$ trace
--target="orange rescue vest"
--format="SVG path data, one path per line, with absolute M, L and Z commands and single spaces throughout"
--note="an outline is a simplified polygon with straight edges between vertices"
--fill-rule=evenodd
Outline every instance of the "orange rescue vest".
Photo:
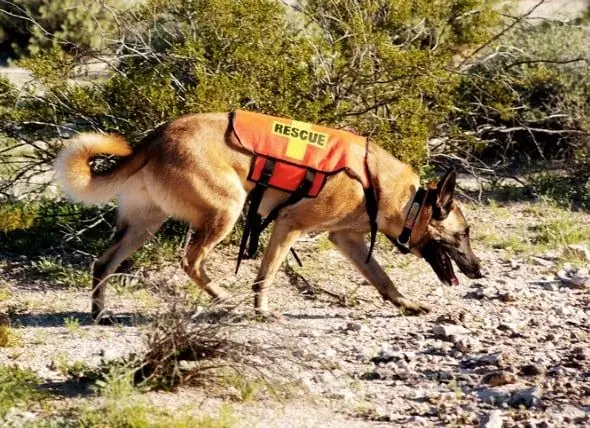
M 365 191 L 366 207 L 371 227 L 371 244 L 367 263 L 370 259 L 376 236 L 377 201 L 367 164 L 368 142 L 366 138 L 349 132 L 284 118 L 276 117 L 242 110 L 238 110 L 230 114 L 231 127 L 241 147 L 255 155 L 247 179 L 257 184 L 249 196 L 250 204 L 238 255 L 237 272 L 250 237 L 248 256 L 253 257 L 257 250 L 259 235 L 269 223 L 275 219 L 282 208 L 295 203 L 306 197 L 317 197 L 325 184 L 328 176 L 343 171 L 361 183 Z M 264 193 L 268 186 L 291 193 L 287 200 L 275 207 L 264 221 L 257 212 Z

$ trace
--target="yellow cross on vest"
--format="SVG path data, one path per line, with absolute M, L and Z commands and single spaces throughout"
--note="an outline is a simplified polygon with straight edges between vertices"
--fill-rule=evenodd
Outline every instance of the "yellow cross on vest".
M 287 125 L 276 121 L 273 124 L 273 134 L 288 137 L 287 147 L 286 149 L 285 156 L 297 160 L 303 160 L 305 156 L 306 150 L 308 145 L 312 145 L 319 148 L 325 148 L 328 140 L 328 134 L 312 130 L 312 124 L 293 120 L 291 125 Z

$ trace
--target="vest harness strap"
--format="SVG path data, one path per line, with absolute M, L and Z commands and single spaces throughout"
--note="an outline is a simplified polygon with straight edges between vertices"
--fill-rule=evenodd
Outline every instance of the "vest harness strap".
M 427 190 L 421 188 L 416 193 L 406 217 L 403 230 L 394 242 L 397 248 L 404 254 L 410 253 L 410 247 L 409 242 L 414 228 L 417 222 L 425 202 L 427 193 Z
M 248 242 L 248 238 L 252 235 L 248 252 L 248 257 L 253 257 L 257 250 L 262 219 L 258 211 L 261 202 L 273 172 L 276 161 L 274 159 L 268 158 L 265 163 L 260 179 L 256 184 L 254 188 L 249 194 L 250 203 L 240 245 L 235 273 L 237 274 Z
M 247 257 L 253 258 L 258 250 L 260 235 L 271 222 L 277 219 L 282 209 L 297 203 L 303 199 L 317 197 L 326 182 L 328 176 L 346 170 L 349 175 L 356 179 L 363 185 L 366 209 L 369 219 L 371 239 L 366 263 L 369 263 L 375 245 L 377 230 L 378 197 L 372 182 L 367 159 L 369 148 L 367 139 L 348 132 L 277 117 L 239 110 L 229 114 L 231 126 L 240 146 L 254 155 L 247 179 L 256 183 L 248 196 L 249 204 L 238 256 L 236 269 L 237 273 L 242 260 Z M 270 187 L 290 193 L 287 199 L 272 209 L 264 220 L 258 212 L 265 190 Z M 291 247 L 291 251 L 300 266 L 301 262 Z

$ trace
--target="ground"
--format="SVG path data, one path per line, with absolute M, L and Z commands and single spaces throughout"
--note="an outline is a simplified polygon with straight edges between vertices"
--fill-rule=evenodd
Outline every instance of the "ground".
M 42 398 L 12 402 L 0 393 L 0 412 L 12 425 L 51 426 L 147 426 L 270 426 L 325 427 L 477 425 L 490 418 L 487 426 L 521 426 L 584 426 L 590 422 L 589 279 L 576 285 L 559 280 L 555 275 L 585 277 L 589 263 L 583 251 L 564 251 L 568 243 L 590 244 L 590 214 L 564 210 L 545 202 L 491 202 L 484 203 L 464 202 L 464 208 L 474 230 L 473 245 L 489 274 L 481 280 L 469 280 L 461 275 L 461 285 L 443 288 L 424 261 L 397 253 L 390 244 L 380 240 L 376 255 L 401 291 L 409 298 L 428 304 L 433 312 L 423 316 L 406 316 L 381 300 L 375 290 L 349 265 L 321 234 L 296 244 L 303 268 L 290 258 L 278 276 L 269 299 L 279 319 L 261 320 L 252 316 L 249 286 L 260 260 L 245 261 L 238 275 L 234 276 L 235 246 L 223 246 L 211 257 L 207 270 L 244 302 L 230 317 L 222 316 L 234 340 L 259 354 L 264 367 L 257 378 L 235 376 L 220 383 L 181 387 L 171 391 L 119 391 L 108 382 L 97 390 L 72 378 L 77 367 L 93 367 L 144 350 L 151 320 L 171 310 L 170 301 L 181 295 L 185 309 L 207 313 L 206 300 L 191 286 L 176 263 L 169 262 L 130 271 L 138 277 L 119 282 L 110 288 L 108 306 L 118 315 L 130 315 L 124 323 L 109 327 L 93 325 L 88 315 L 89 297 L 85 287 L 52 283 L 51 275 L 43 280 L 26 274 L 29 259 L 0 256 L 0 305 L 6 337 L 0 350 L 2 370 L 13 365 L 31 369 L 36 375 L 33 389 L 43 391 Z M 116 421 L 120 412 L 139 418 L 135 425 Z M 119 408 L 125 400 L 138 408 Z M 81 283 L 88 277 L 80 273 Z

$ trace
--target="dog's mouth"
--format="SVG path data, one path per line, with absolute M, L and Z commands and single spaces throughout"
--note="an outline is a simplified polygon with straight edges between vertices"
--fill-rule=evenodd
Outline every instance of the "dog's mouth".
M 423 248 L 421 252 L 424 258 L 431 266 L 441 282 L 447 286 L 459 284 L 459 280 L 455 274 L 451 259 L 451 258 L 447 252 L 443 247 L 432 244 L 428 244 Z

